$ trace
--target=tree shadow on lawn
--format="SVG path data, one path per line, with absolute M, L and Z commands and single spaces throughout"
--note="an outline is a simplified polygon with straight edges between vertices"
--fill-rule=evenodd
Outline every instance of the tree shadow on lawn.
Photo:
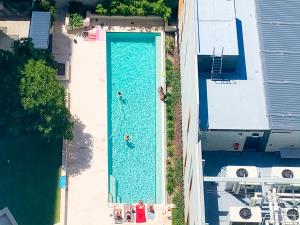
M 90 164 L 93 157 L 93 151 L 92 153 L 93 143 L 93 139 L 92 135 L 86 132 L 85 131 L 85 127 L 86 127 L 79 118 L 75 118 L 73 132 L 74 130 L 74 137 L 73 141 L 70 142 L 66 152 L 64 152 L 64 153 L 67 158 L 67 172 L 68 176 L 76 176 L 81 174 L 81 173 L 92 166 Z

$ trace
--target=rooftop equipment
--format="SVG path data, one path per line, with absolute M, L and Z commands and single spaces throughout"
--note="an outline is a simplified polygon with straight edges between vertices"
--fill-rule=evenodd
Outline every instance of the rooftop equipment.
M 272 167 L 272 169 L 271 176 L 275 178 L 296 179 L 300 179 L 300 168 L 294 167 Z M 288 184 L 275 184 L 276 188 L 277 186 L 277 191 L 278 193 L 283 192 L 294 190 L 300 190 L 300 184 L 286 185 Z
M 252 224 L 250 225 L 253 225 L 260 224 L 262 220 L 261 209 L 258 207 L 230 207 L 229 210 L 229 225 Z
M 227 166 L 226 171 L 226 175 L 227 177 L 242 178 L 248 177 L 251 178 L 258 178 L 258 172 L 256 167 L 254 166 Z M 260 185 L 259 183 L 255 183 L 251 182 L 239 181 L 241 182 L 227 182 L 226 185 L 226 190 L 229 191 L 236 193 L 239 193 L 241 189 L 250 189 L 252 190 L 256 188 L 256 186 Z

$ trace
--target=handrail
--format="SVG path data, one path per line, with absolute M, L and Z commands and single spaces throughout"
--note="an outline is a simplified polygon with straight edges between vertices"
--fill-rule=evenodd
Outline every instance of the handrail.
M 109 192 L 108 195 L 108 202 L 113 202 L 113 196 L 111 192 Z

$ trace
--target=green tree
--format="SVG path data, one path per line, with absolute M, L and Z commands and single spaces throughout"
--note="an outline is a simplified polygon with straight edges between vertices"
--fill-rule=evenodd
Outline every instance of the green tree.
M 108 13 L 107 7 L 106 9 L 102 4 L 98 3 L 100 4 L 97 4 L 95 12 L 101 15 L 107 15 Z
M 13 53 L 8 51 L 0 50 L 0 88 L 1 92 L 0 99 L 0 134 L 12 133 L 16 134 L 20 133 L 24 125 L 22 108 L 20 102 L 19 90 L 18 83 L 19 85 L 20 76 L 15 66 L 19 64 L 15 58 Z
M 31 38 L 22 38 L 13 42 L 11 47 L 14 55 L 15 60 L 17 60 L 17 66 L 18 64 L 20 68 L 21 67 L 30 59 L 37 59 L 35 60 L 41 59 L 45 60 L 49 66 L 56 67 L 57 65 L 53 57 L 50 53 L 45 50 L 42 50 L 34 48 L 34 44 L 32 42 Z
M 55 0 L 36 0 L 33 8 L 34 10 L 45 11 L 49 11 L 51 14 L 51 22 L 53 23 L 55 21 L 56 15 Z
M 178 5 L 178 0 L 166 0 L 166 5 L 169 6 L 173 11 L 173 9 L 177 9 Z
M 81 16 L 85 18 L 86 16 L 86 12 L 88 9 L 89 8 L 80 2 L 72 1 L 68 3 L 68 10 L 69 14 L 79 13 Z
M 174 47 L 174 38 L 171 36 L 166 36 L 165 43 L 165 48 L 168 54 L 169 54 L 173 55 Z
M 165 19 L 163 20 L 168 20 L 169 16 L 170 18 L 171 13 L 171 9 L 167 6 L 166 5 L 164 1 L 165 0 L 159 0 L 155 2 L 154 2 L 151 4 L 152 8 L 152 12 L 154 15 L 158 15 L 162 17 L 163 18 Z
M 0 134 L 17 135 L 26 132 L 34 132 L 39 131 L 43 136 L 51 138 L 51 137 L 72 139 L 72 128 L 71 117 L 66 106 L 65 94 L 64 89 L 56 78 L 57 72 L 55 68 L 56 63 L 52 55 L 43 50 L 39 50 L 35 49 L 30 39 L 25 38 L 13 42 L 12 47 L 12 52 L 8 51 L 0 50 L 0 88 L 1 92 L 0 99 Z
M 101 0 L 99 4 L 97 5 L 96 9 L 96 13 L 98 13 L 102 15 L 112 15 L 135 16 L 140 16 L 155 15 L 163 17 L 166 20 L 170 17 L 171 13 L 171 9 L 166 5 L 165 0 L 110 0 L 112 1 L 106 0 Z
M 31 130 L 40 132 L 44 137 L 51 138 L 59 138 L 72 139 L 72 127 L 71 116 L 66 106 L 66 97 L 64 88 L 57 79 L 57 70 L 46 65 L 46 62 L 42 60 L 31 60 L 26 63 L 22 72 L 22 77 L 20 81 L 20 89 L 21 103 L 27 116 L 32 119 L 32 123 L 30 129 Z

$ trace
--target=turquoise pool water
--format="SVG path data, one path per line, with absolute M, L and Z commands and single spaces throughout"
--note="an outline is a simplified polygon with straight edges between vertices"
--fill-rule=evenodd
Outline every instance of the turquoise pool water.
M 160 107 L 157 91 L 159 80 L 160 47 L 159 45 L 160 35 L 152 33 L 107 33 L 107 78 L 108 100 L 108 138 L 109 172 L 109 181 L 110 201 L 127 203 L 136 202 L 140 199 L 146 202 L 160 203 L 161 199 L 161 146 L 159 138 L 161 138 Z M 124 135 L 129 135 L 129 143 L 124 140 Z M 122 92 L 122 99 L 119 98 L 118 92 Z

